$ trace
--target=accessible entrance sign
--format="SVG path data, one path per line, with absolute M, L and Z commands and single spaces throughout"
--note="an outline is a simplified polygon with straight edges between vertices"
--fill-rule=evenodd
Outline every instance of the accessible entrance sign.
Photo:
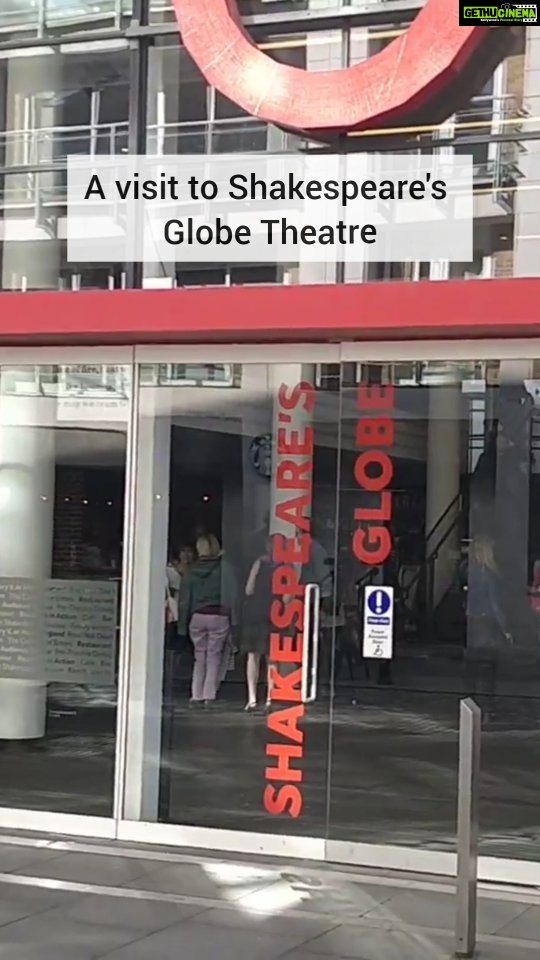
M 363 638 L 363 657 L 370 659 L 391 659 L 393 655 L 394 589 L 390 587 L 380 586 L 370 586 L 365 588 L 364 603 Z

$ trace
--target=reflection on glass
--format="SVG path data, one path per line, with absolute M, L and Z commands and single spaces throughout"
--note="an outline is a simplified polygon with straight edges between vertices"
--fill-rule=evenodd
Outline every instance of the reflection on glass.
M 391 392 L 392 405 L 368 416 L 385 416 L 393 441 L 384 447 L 392 462 L 390 494 L 381 513 L 381 493 L 360 490 L 355 473 L 355 455 L 348 440 L 358 429 L 357 386 L 343 389 L 343 439 L 340 504 L 340 593 L 344 598 L 348 635 L 341 655 L 336 637 L 336 707 L 334 716 L 331 781 L 330 838 L 454 849 L 458 707 L 460 698 L 472 694 L 482 707 L 485 733 L 483 751 L 482 846 L 485 853 L 524 857 L 537 856 L 527 839 L 540 833 L 536 806 L 537 770 L 534 735 L 539 717 L 540 652 L 538 614 L 540 538 L 536 523 L 539 467 L 537 450 L 540 427 L 538 365 L 530 361 L 506 361 L 482 363 L 363 364 L 357 368 L 357 382 Z M 392 585 L 396 592 L 395 656 L 386 670 L 362 659 L 362 605 L 365 586 Z M 391 535 L 391 548 L 383 560 L 359 564 L 349 547 L 357 526 L 354 511 L 361 507 L 372 509 L 370 548 L 376 550 L 382 522 Z M 379 440 L 391 436 L 379 421 Z
M 141 371 L 136 525 L 133 653 L 130 668 L 130 717 L 127 750 L 126 818 L 311 837 L 325 834 L 330 699 L 329 686 L 333 636 L 331 613 L 333 587 L 339 379 L 334 378 L 334 390 L 317 395 L 315 366 L 298 363 L 145 365 Z M 305 645 L 301 639 L 304 624 L 301 597 L 308 584 L 317 591 L 325 612 L 324 638 L 315 633 L 315 611 L 309 607 Z M 273 574 L 285 568 L 275 552 L 284 544 L 300 559 L 286 561 L 287 599 Z M 304 658 L 307 667 L 305 691 L 300 680 Z
M 117 19 L 122 8 L 125 14 L 131 10 L 131 0 L 2 0 L 0 7 L 0 36 L 18 33 L 22 31 L 26 33 L 34 27 L 35 32 L 49 29 L 53 31 L 61 30 L 69 32 L 73 29 L 97 29 L 109 26 Z
M 5 241 L 1 283 L 4 289 L 47 289 L 122 286 L 122 271 L 104 266 L 66 268 L 61 229 L 52 229 L 65 214 L 68 156 L 85 153 L 104 155 L 126 152 L 129 138 L 129 59 L 126 38 L 99 39 L 99 49 L 89 49 L 88 42 L 73 42 L 67 52 L 45 44 L 0 51 L 0 99 L 5 102 L 5 132 L 0 134 L 0 168 L 19 171 L 11 176 L 0 174 L 0 203 L 8 237 L 25 235 L 25 241 Z M 513 51 L 452 122 L 429 130 L 400 133 L 396 148 L 430 153 L 441 150 L 474 155 L 474 248 L 471 262 L 346 263 L 345 281 L 374 280 L 412 281 L 537 275 L 540 258 L 536 215 L 535 138 L 539 119 L 528 106 L 537 96 L 534 71 L 526 70 L 524 40 L 520 36 Z M 249 116 L 215 90 L 208 87 L 176 35 L 156 38 L 150 49 L 147 83 L 147 151 L 158 154 L 180 153 L 213 154 L 228 152 L 304 152 L 306 140 Z M 257 32 L 257 41 L 266 54 L 282 63 L 310 71 L 340 68 L 347 47 L 353 66 L 380 51 L 407 28 L 398 18 L 395 22 L 351 27 L 348 44 L 340 30 L 300 30 L 287 35 Z M 47 7 L 48 25 L 53 32 L 79 20 L 89 37 L 93 25 L 110 24 L 115 3 L 53 0 Z M 187 270 L 185 278 L 169 264 L 146 264 L 144 281 L 193 285 L 216 282 L 215 271 Z M 289 264 L 277 273 L 288 283 L 336 282 L 336 270 L 329 265 Z M 1 6 L 0 23 L 15 25 L 24 15 L 36 24 L 37 6 L 23 7 L 13 0 Z M 317 10 L 317 5 L 272 2 L 272 10 Z M 527 218 L 528 230 L 515 233 L 515 216 Z M 268 14 L 268 3 L 251 4 L 252 12 Z M 151 12 L 157 17 L 164 4 L 155 4 Z M 222 264 L 221 276 L 229 277 L 231 270 Z
M 100 21 L 113 18 L 118 8 L 118 0 L 45 0 L 46 22 L 52 26 L 76 25 L 80 26 L 93 24 Z
M 117 40 L 107 50 L 92 51 L 84 44 L 76 45 L 68 54 L 45 46 L 16 50 L 0 61 L 0 97 L 5 105 L 4 131 L 0 135 L 0 155 L 6 172 L 0 178 L 0 210 L 4 223 L 9 223 L 2 249 L 1 288 L 11 290 L 107 288 L 121 285 L 122 266 L 66 264 L 67 254 L 62 225 L 67 210 L 67 157 L 80 154 L 105 155 L 122 152 L 127 146 L 129 101 L 128 54 L 125 41 Z
M 272 0 L 271 10 L 276 13 L 285 12 L 294 12 L 339 9 L 341 0 Z M 159 22 L 165 20 L 170 20 L 174 18 L 173 7 L 171 0 L 149 0 L 150 6 L 150 22 Z M 251 16 L 269 13 L 268 0 L 237 0 L 239 10 L 242 16 Z
M 137 499 L 135 598 L 126 817 L 204 826 L 329 837 L 332 841 L 384 843 L 450 850 L 454 849 L 459 700 L 468 695 L 476 697 L 484 717 L 482 851 L 527 858 L 536 854 L 526 838 L 537 837 L 535 735 L 539 717 L 540 648 L 539 644 L 540 536 L 535 519 L 540 473 L 540 364 L 530 361 L 410 361 L 385 363 L 298 365 L 161 364 L 142 368 Z M 267 694 L 265 643 L 271 617 L 260 615 L 271 594 L 272 519 L 282 494 L 277 483 L 276 442 L 280 425 L 276 386 L 295 377 L 313 385 L 312 552 L 301 577 L 321 591 L 316 661 L 313 692 L 303 716 L 302 801 L 295 815 L 264 806 L 264 773 L 271 726 L 261 711 Z M 188 705 L 206 697 L 193 672 L 202 626 L 181 610 L 200 538 L 216 538 L 234 575 L 239 604 L 218 690 L 216 713 Z M 368 585 L 395 588 L 394 656 L 390 663 L 365 659 L 363 644 L 363 592 Z M 381 488 L 377 457 L 366 475 L 358 466 L 358 453 L 379 449 L 391 464 Z M 210 615 L 222 616 L 231 603 L 212 602 Z M 209 569 L 199 543 L 200 575 Z M 146 758 L 140 753 L 143 741 L 154 744 Z M 331 766 L 327 771 L 327 737 L 331 738 Z M 329 808 L 322 798 L 328 775 Z M 367 415 L 358 405 L 370 396 Z
M 268 128 L 264 122 L 248 116 L 237 106 L 216 91 L 209 88 L 186 50 L 175 42 L 156 42 L 150 52 L 148 96 L 147 150 L 151 153 L 164 154 L 187 154 L 233 152 L 259 152 L 267 150 Z
M 98 154 L 120 153 L 127 144 L 127 127 L 129 108 L 129 61 L 126 41 L 121 40 L 107 41 L 107 50 L 89 51 L 85 45 L 76 46 L 68 53 L 60 54 L 51 47 L 28 48 L 12 52 L 0 62 L 0 92 L 6 103 L 4 127 L 0 139 L 5 167 L 65 166 L 66 156 L 77 154 Z
M 2 759 L 1 805 L 110 817 L 112 811 L 115 737 L 118 639 L 119 631 L 126 444 L 131 377 L 129 368 L 89 366 L 22 366 L 0 368 L 0 515 L 3 534 L 0 546 L 0 744 Z
M 3 0 L 0 10 L 0 35 L 4 33 L 9 33 L 18 28 L 23 28 L 37 27 L 39 14 L 39 5 L 38 0 Z
M 67 200 L 66 195 L 66 170 L 53 174 L 42 171 L 36 173 L 0 175 L 0 214 L 17 226 L 22 225 L 26 230 L 26 241 L 6 238 L 2 245 L 2 264 L 0 272 L 1 289 L 19 291 L 48 290 L 112 289 L 122 287 L 125 281 L 124 265 L 117 263 L 91 264 L 68 262 L 66 241 L 58 237 L 56 231 L 48 232 L 38 225 L 37 219 L 44 202 L 52 212 L 51 221 L 57 221 L 60 216 L 65 217 Z

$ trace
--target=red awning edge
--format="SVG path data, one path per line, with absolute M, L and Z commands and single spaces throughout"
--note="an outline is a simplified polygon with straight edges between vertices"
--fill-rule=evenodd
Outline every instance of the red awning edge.
M 400 282 L 330 285 L 209 287 L 184 289 L 57 292 L 4 292 L 0 294 L 0 345 L 177 343 L 319 342 L 345 340 L 390 340 L 510 337 L 534 337 L 540 335 L 540 278 Z

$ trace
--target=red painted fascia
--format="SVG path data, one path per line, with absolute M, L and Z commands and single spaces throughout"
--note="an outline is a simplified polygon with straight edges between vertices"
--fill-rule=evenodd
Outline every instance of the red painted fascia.
M 540 332 L 540 278 L 517 278 L 509 279 L 406 282 L 324 285 L 210 287 L 193 289 L 10 293 L 0 293 L 0 344 L 25 344 L 235 342 L 319 342 L 345 340 L 435 339 L 538 336 Z

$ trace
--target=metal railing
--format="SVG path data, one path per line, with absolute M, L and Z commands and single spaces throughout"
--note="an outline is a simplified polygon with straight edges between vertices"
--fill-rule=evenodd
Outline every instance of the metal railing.
M 0 394 L 65 398 L 83 397 L 90 398 L 128 398 L 130 391 L 130 370 L 123 365 L 41 365 L 15 366 L 3 365 L 0 371 Z M 142 364 L 141 369 L 141 386 L 146 387 L 161 386 L 227 388 L 239 388 L 242 384 L 242 366 L 237 364 Z
M 55 365 L 3 366 L 1 370 L 0 385 L 0 395 L 19 395 L 63 398 L 74 397 L 112 398 L 125 399 L 129 397 L 130 389 L 130 372 L 124 365 Z
M 67 170 L 64 157 L 56 162 L 38 169 L 20 167 L 15 170 L 0 172 L 0 209 L 19 208 L 26 206 L 40 210 L 47 206 L 55 208 L 62 207 L 67 204 Z M 243 152 L 265 152 L 247 149 Z M 180 152 L 199 152 L 186 149 Z M 227 135 L 237 137 L 230 130 Z M 55 210 L 60 215 L 64 215 L 63 211 Z
M 1 0 L 0 9 L 0 38 L 5 34 L 34 29 L 39 34 L 44 34 L 47 27 L 76 27 L 103 22 L 103 20 L 119 22 L 120 18 L 129 14 L 132 8 L 131 0 L 41 0 L 32 7 L 28 0 Z
M 515 188 L 523 175 L 520 169 L 520 162 L 523 148 L 519 141 L 524 113 L 522 104 L 514 96 L 501 99 L 498 122 L 495 128 L 495 132 L 503 130 L 509 139 L 495 146 L 497 159 L 495 174 L 493 181 L 493 198 L 507 214 L 513 214 L 515 205 Z
M 5 172 L 44 168 L 51 170 L 65 168 L 67 157 L 80 155 L 107 156 L 128 152 L 129 121 L 106 124 L 92 124 L 19 129 L 0 133 L 0 147 L 1 169 Z M 147 129 L 147 151 L 149 155 L 161 156 L 171 154 L 215 154 L 233 152 L 265 153 L 268 148 L 268 125 L 256 118 L 239 118 L 227 118 L 210 121 L 185 122 L 149 125 Z M 284 143 L 288 135 L 282 134 Z
M 79 154 L 104 155 L 127 152 L 129 125 L 127 120 L 109 124 L 96 123 L 92 124 L 15 129 L 0 134 L 0 153 L 3 168 L 61 164 L 66 157 Z M 158 155 L 179 153 L 264 152 L 268 149 L 268 125 L 257 118 L 239 117 L 174 123 L 150 124 L 147 129 L 147 152 Z M 514 98 L 505 95 L 499 98 L 477 98 L 461 115 L 469 125 L 478 116 L 501 114 L 505 117 L 514 116 L 519 124 L 518 109 Z M 497 158 L 481 158 L 474 163 L 475 182 L 503 180 L 511 174 L 516 174 L 516 156 L 513 148 L 508 155 L 508 171 L 504 171 L 505 163 L 498 152 Z M 459 149 L 467 148 L 467 137 L 475 134 L 473 129 L 454 145 Z M 283 133 L 280 149 L 286 149 L 288 135 Z M 486 152 L 490 136 L 486 133 Z M 276 149 L 274 133 L 272 150 Z
M 464 515 L 464 495 L 459 491 L 442 512 L 430 529 L 424 536 L 425 554 L 416 571 L 400 590 L 400 598 L 404 608 L 414 620 L 420 633 L 428 633 L 432 630 L 435 611 L 434 594 L 436 565 L 440 552 Z

